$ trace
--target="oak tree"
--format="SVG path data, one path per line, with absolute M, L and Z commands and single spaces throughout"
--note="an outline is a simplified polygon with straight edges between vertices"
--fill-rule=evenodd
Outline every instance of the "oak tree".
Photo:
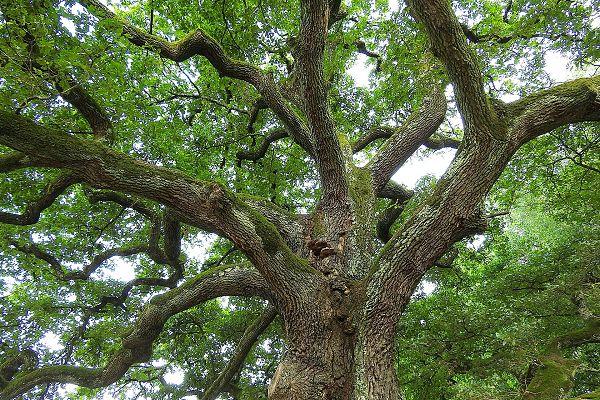
M 600 120 L 600 77 L 588 67 L 598 59 L 597 9 L 587 2 L 408 0 L 394 10 L 385 2 L 320 0 L 280 1 L 164 1 L 104 3 L 98 0 L 1 1 L 0 31 L 0 130 L 2 190 L 3 275 L 23 283 L 5 299 L 2 315 L 6 323 L 1 345 L 6 357 L 0 367 L 0 399 L 13 399 L 39 389 L 43 395 L 56 383 L 97 389 L 121 382 L 159 379 L 139 369 L 158 350 L 163 353 L 174 321 L 202 326 L 201 318 L 220 317 L 211 300 L 225 296 L 249 298 L 244 307 L 263 310 L 245 330 L 221 373 L 206 376 L 203 389 L 186 393 L 210 400 L 225 392 L 237 397 L 235 381 L 250 348 L 278 315 L 285 351 L 269 382 L 268 399 L 400 399 L 396 346 L 399 322 L 417 286 L 431 267 L 447 264 L 458 242 L 487 229 L 492 219 L 502 214 L 486 197 L 516 153 L 530 141 L 559 129 Z M 445 175 L 417 193 L 390 179 L 416 152 L 456 149 Z M 564 52 L 580 70 L 583 77 L 554 85 L 543 72 L 545 51 Z M 44 359 L 26 344 L 36 342 L 47 325 L 64 324 L 65 348 L 59 359 Z M 136 265 L 136 276 L 124 284 L 102 274 L 103 269 L 121 257 Z M 369 88 L 356 87 L 348 73 L 357 55 L 368 58 L 372 68 Z M 219 236 L 212 250 L 215 260 L 202 263 L 192 257 L 203 231 Z M 576 150 L 571 161 L 584 164 Z

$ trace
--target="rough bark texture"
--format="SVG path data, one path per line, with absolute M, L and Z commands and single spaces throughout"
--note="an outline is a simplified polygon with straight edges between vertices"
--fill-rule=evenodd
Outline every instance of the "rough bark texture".
M 122 345 L 103 368 L 89 369 L 72 366 L 46 366 L 30 369 L 1 365 L 0 400 L 14 399 L 37 385 L 56 382 L 95 387 L 110 385 L 120 379 L 132 364 L 150 359 L 153 343 L 169 317 L 202 302 L 223 295 L 258 296 L 269 300 L 282 318 L 287 351 L 269 387 L 270 400 L 397 400 L 401 398 L 394 363 L 396 325 L 413 292 L 427 270 L 459 239 L 486 229 L 486 219 L 482 213 L 483 201 L 514 153 L 525 142 L 564 124 L 600 119 L 600 76 L 569 82 L 509 104 L 490 101 L 485 91 L 475 52 L 470 47 L 448 0 L 412 0 L 406 1 L 430 38 L 432 50 L 445 66 L 454 88 L 466 131 L 462 143 L 432 136 L 445 117 L 446 105 L 442 88 L 436 88 L 428 100 L 398 129 L 375 132 L 352 146 L 337 130 L 329 108 L 323 64 L 327 32 L 339 12 L 339 1 L 302 0 L 300 30 L 293 68 L 299 79 L 300 106 L 292 107 L 281 86 L 259 68 L 228 56 L 215 39 L 198 30 L 173 43 L 124 22 L 98 0 L 83 1 L 98 18 L 113 18 L 121 24 L 128 41 L 177 62 L 196 56 L 205 57 L 222 75 L 249 83 L 261 94 L 264 105 L 272 110 L 285 128 L 276 137 L 290 136 L 315 161 L 322 189 L 321 201 L 312 215 L 291 215 L 265 200 L 235 194 L 216 182 L 195 180 L 178 171 L 148 164 L 113 150 L 98 140 L 83 139 L 36 124 L 9 111 L 0 111 L 0 144 L 16 151 L 0 156 L 0 173 L 33 166 L 57 168 L 66 172 L 21 214 L 0 213 L 0 222 L 23 225 L 35 223 L 41 214 L 70 185 L 80 181 L 96 189 L 111 189 L 92 193 L 96 201 L 113 201 L 154 220 L 153 213 L 125 195 L 132 195 L 165 205 L 171 219 L 165 222 L 165 250 L 154 251 L 156 258 L 176 268 L 180 243 L 174 243 L 181 222 L 227 237 L 246 256 L 251 266 L 217 268 L 175 287 L 150 301 L 122 341 Z M 395 233 L 389 228 L 413 193 L 389 181 L 391 176 L 422 144 L 459 148 L 454 160 L 431 194 Z M 376 139 L 388 139 L 382 149 L 364 169 L 353 164 L 351 155 Z M 379 240 L 374 205 L 378 197 L 393 199 L 398 208 L 380 226 Z M 271 309 L 239 345 L 242 356 L 275 316 Z M 226 385 L 239 364 L 234 364 L 204 396 L 213 399 Z M 152 241 L 141 249 L 117 249 L 113 255 L 127 255 L 136 250 L 153 252 Z M 68 277 L 56 259 L 37 253 L 42 258 Z M 260 158 L 259 153 L 240 154 L 240 158 Z M 17 244 L 23 252 L 36 250 Z M 84 95 L 75 100 L 93 102 Z M 96 119 L 87 116 L 92 127 Z

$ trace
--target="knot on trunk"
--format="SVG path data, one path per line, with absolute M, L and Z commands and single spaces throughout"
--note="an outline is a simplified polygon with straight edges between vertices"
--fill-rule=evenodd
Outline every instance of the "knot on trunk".
M 457 229 L 455 235 L 455 240 L 457 241 L 469 236 L 483 233 L 488 227 L 488 221 L 481 208 L 479 208 L 470 215 L 465 217 L 461 217 L 458 221 L 457 225 Z
M 314 256 L 320 259 L 324 259 L 336 253 L 336 250 L 332 247 L 330 245 L 327 241 L 318 239 L 310 240 L 307 244 L 308 249 L 311 251 Z
M 352 306 L 351 291 L 350 289 L 344 280 L 336 276 L 334 276 L 329 282 L 329 286 L 331 291 L 332 305 L 335 320 L 337 321 L 345 334 L 350 335 L 354 334 L 356 330 L 353 322 L 352 311 Z

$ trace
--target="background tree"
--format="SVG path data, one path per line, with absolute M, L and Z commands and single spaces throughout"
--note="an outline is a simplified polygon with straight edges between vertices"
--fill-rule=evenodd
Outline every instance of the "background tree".
M 235 398 L 261 398 L 280 399 L 399 399 L 402 385 L 409 397 L 425 396 L 419 380 L 428 373 L 427 347 L 445 362 L 435 375 L 438 397 L 474 395 L 490 384 L 498 393 L 519 387 L 525 398 L 549 399 L 593 389 L 595 377 L 572 374 L 577 365 L 597 359 L 587 342 L 598 342 L 597 275 L 593 268 L 594 225 L 595 201 L 577 208 L 578 192 L 568 189 L 580 219 L 570 222 L 566 206 L 544 219 L 539 217 L 548 203 L 542 195 L 516 196 L 514 186 L 536 182 L 523 165 L 540 163 L 558 143 L 563 157 L 551 162 L 589 174 L 570 183 L 597 182 L 597 135 L 587 122 L 600 120 L 600 77 L 592 73 L 556 86 L 543 72 L 545 50 L 563 51 L 577 67 L 588 69 L 599 57 L 595 5 L 584 2 L 462 2 L 410 0 L 396 11 L 386 3 L 321 1 L 164 2 L 104 4 L 96 0 L 75 1 L 1 2 L 1 53 L 0 170 L 3 174 L 1 223 L 4 285 L 0 399 L 54 395 L 57 383 L 78 385 L 77 398 L 94 396 L 97 388 L 112 386 L 122 397 L 195 395 L 211 400 L 223 393 Z M 458 149 L 446 173 L 438 180 L 423 181 L 414 192 L 390 179 L 420 147 Z M 462 250 L 461 240 L 485 230 L 514 203 L 520 212 L 506 227 L 493 226 L 496 238 L 476 253 Z M 358 53 L 374 63 L 370 88 L 356 88 L 347 71 Z M 427 273 L 437 284 L 436 294 L 417 303 L 401 318 L 416 288 Z M 502 296 L 514 288 L 514 269 L 530 269 L 521 300 Z M 455 323 L 439 324 L 429 306 L 446 300 Z M 488 199 L 490 191 L 518 150 L 513 177 Z M 203 231 L 217 235 L 204 262 L 197 258 Z M 165 376 L 175 365 L 187 372 L 181 385 L 170 385 Z M 49 331 L 61 337 L 62 349 L 42 352 Z M 520 237 L 509 231 L 529 222 L 544 232 Z M 134 264 L 135 272 L 126 283 L 108 273 Z M 561 324 L 536 317 L 546 311 L 557 319 L 561 310 L 569 314 Z M 442 349 L 428 326 L 438 326 L 448 340 Z M 529 240 L 539 241 L 526 258 L 515 260 L 530 244 Z M 456 258 L 454 274 L 436 276 Z M 487 362 L 500 372 L 477 373 Z M 537 150 L 530 146 L 549 137 L 555 138 Z M 457 346 L 468 332 L 469 348 Z M 530 373 L 522 379 L 517 373 L 526 366 Z M 250 350 L 264 332 L 263 345 Z M 228 305 L 214 300 L 231 295 Z M 547 372 L 557 371 L 548 386 Z
M 427 296 L 417 294 L 401 321 L 398 353 L 400 378 L 409 399 L 441 398 L 452 399 L 507 399 L 564 398 L 593 392 L 599 385 L 598 362 L 599 265 L 597 251 L 598 226 L 594 219 L 598 209 L 598 174 L 573 164 L 560 163 L 562 131 L 541 141 L 529 144 L 526 158 L 516 159 L 503 176 L 492 194 L 493 201 L 512 210 L 506 221 L 491 227 L 483 243 L 476 250 L 472 244 L 461 245 L 452 265 L 442 264 L 428 272 L 426 280 L 436 283 L 435 291 Z M 585 136 L 569 133 L 569 141 L 587 143 Z M 587 159 L 597 166 L 596 152 L 587 155 Z M 525 187 L 518 185 L 525 172 L 529 184 Z M 549 145 L 558 151 L 548 153 Z

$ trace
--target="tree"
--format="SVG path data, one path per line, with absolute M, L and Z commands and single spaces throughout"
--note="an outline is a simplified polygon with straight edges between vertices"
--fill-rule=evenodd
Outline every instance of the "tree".
M 545 170 L 554 163 L 541 162 L 541 167 L 526 168 L 538 176 L 528 179 L 530 185 L 524 189 L 513 183 L 520 178 L 523 166 L 516 162 L 509 167 L 491 196 L 494 202 L 503 206 L 516 202 L 507 220 L 493 225 L 478 249 L 462 245 L 453 264 L 431 269 L 426 279 L 437 283 L 435 291 L 426 297 L 421 295 L 410 303 L 401 321 L 399 345 L 400 380 L 408 399 L 444 398 L 449 399 L 510 399 L 571 398 L 581 394 L 590 395 L 599 385 L 600 376 L 595 367 L 599 363 L 598 290 L 599 265 L 597 251 L 598 225 L 590 222 L 598 209 L 597 183 L 598 175 L 572 164 Z M 544 149 L 537 162 L 559 158 L 559 154 L 547 154 L 543 142 L 528 150 L 528 157 Z M 572 185 L 572 180 L 580 180 L 581 185 Z
M 37 367 L 37 354 L 17 343 L 1 368 L 0 399 L 14 399 L 41 385 L 70 383 L 91 389 L 111 385 L 152 357 L 153 346 L 167 325 L 187 310 L 222 296 L 256 297 L 270 303 L 247 329 L 226 368 L 201 395 L 210 399 L 227 390 L 236 395 L 232 381 L 257 337 L 279 314 L 286 350 L 270 383 L 268 399 L 400 399 L 394 348 L 398 322 L 419 282 L 433 266 L 443 264 L 458 241 L 485 230 L 497 212 L 485 199 L 514 154 L 527 143 L 564 126 L 600 120 L 600 76 L 594 75 L 544 88 L 543 51 L 563 48 L 581 68 L 599 56 L 593 6 L 582 2 L 462 2 L 410 0 L 398 12 L 390 12 L 385 4 L 360 2 L 347 6 L 338 1 L 303 0 L 296 4 L 260 1 L 199 3 L 179 2 L 120 3 L 118 8 L 93 0 L 59 2 L 36 1 L 18 3 L 2 1 L 2 108 L 0 115 L 0 171 L 9 175 L 2 185 L 5 198 L 0 216 L 6 238 L 4 270 L 26 272 L 33 277 L 32 288 L 23 287 L 21 303 L 37 315 L 56 308 L 57 297 L 76 293 L 80 309 L 68 305 L 71 336 L 63 359 Z M 423 145 L 433 150 L 448 147 L 458 149 L 446 173 L 419 196 L 389 179 Z M 230 242 L 218 242 L 213 253 L 224 258 L 208 268 L 183 255 L 199 231 L 213 233 Z M 117 257 L 135 258 L 139 275 L 123 286 L 97 279 L 103 265 Z M 374 61 L 373 90 L 356 89 L 348 77 L 347 66 L 358 51 Z M 449 84 L 463 127 L 444 134 L 451 126 L 445 89 Z M 4 319 L 35 325 L 49 322 L 11 314 L 26 310 L 8 309 Z M 500 100 L 500 95 L 517 91 L 521 97 L 511 103 Z M 125 328 L 131 309 L 137 310 L 134 322 Z M 516 70 L 525 81 L 508 79 Z M 152 379 L 141 372 L 129 379 Z M 586 165 L 577 152 L 572 160 Z

